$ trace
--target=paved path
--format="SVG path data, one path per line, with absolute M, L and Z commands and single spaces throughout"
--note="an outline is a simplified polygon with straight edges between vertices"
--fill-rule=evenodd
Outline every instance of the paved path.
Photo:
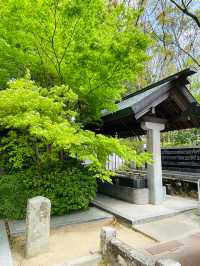
M 143 205 L 138 205 L 130 203 L 101 194 L 98 194 L 95 200 L 93 200 L 93 204 L 97 207 L 109 212 L 116 216 L 121 218 L 132 224 L 139 224 L 144 223 L 162 218 L 164 218 L 175 215 L 182 212 L 189 210 L 194 209 L 198 207 L 198 203 L 196 200 L 185 198 L 174 196 L 167 196 L 166 200 L 160 205 L 153 205 L 149 204 Z
M 200 211 L 198 210 L 192 210 L 194 211 L 189 211 L 175 216 L 143 224 L 135 225 L 132 227 L 136 230 L 160 242 L 164 242 L 172 240 L 176 240 L 180 238 L 182 238 L 200 231 Z
M 92 207 L 88 209 L 89 210 L 76 212 L 68 215 L 63 216 L 53 217 L 51 219 L 51 228 L 55 229 L 66 225 L 78 224 L 91 222 L 105 220 L 109 219 L 112 220 L 114 216 L 110 214 L 94 207 Z M 8 223 L 10 234 L 11 236 L 15 236 L 20 235 L 25 233 L 25 220 L 15 220 L 13 221 L 9 221 Z
M 184 238 L 163 243 L 159 244 L 145 250 L 146 254 L 153 256 L 155 260 L 159 258 L 168 258 L 173 259 L 180 262 L 182 266 L 199 266 L 200 264 L 200 232 L 191 235 Z
M 195 209 L 197 210 L 188 211 L 172 217 L 139 225 L 134 225 L 134 228 L 160 242 L 161 242 L 143 250 L 147 255 L 150 255 L 156 260 L 160 258 L 166 258 L 173 259 L 180 262 L 182 266 L 200 266 L 200 209 Z

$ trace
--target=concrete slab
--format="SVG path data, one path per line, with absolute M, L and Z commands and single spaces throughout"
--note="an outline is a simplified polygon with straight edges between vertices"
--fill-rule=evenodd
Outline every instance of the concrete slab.
M 151 248 L 144 250 L 148 255 L 152 256 L 154 260 L 157 260 L 163 258 L 168 259 L 172 259 L 176 261 L 180 262 L 181 266 L 199 266 L 200 264 L 200 232 L 188 236 L 177 241 L 172 241 L 159 244 L 155 245 Z
M 148 223 L 136 225 L 133 226 L 134 229 L 150 237 L 155 240 L 160 242 L 173 240 L 185 237 L 198 231 L 200 231 L 200 214 L 198 210 L 192 210 L 194 211 L 189 211 L 182 214 L 176 215 L 176 216 L 163 219 L 157 221 L 153 221 Z
M 4 221 L 0 221 L 0 265 L 5 266 L 13 266 L 13 263 L 10 248 L 8 239 L 5 225 Z
M 149 204 L 143 205 L 138 205 L 130 203 L 111 197 L 102 194 L 98 194 L 96 198 L 93 202 L 94 206 L 98 207 L 102 209 L 111 213 L 117 217 L 123 219 L 132 224 L 138 224 L 145 223 L 159 219 L 168 217 L 173 216 L 182 212 L 197 208 L 198 206 L 198 201 L 196 200 L 185 198 L 174 196 L 167 196 L 165 201 L 160 205 L 153 205 Z
M 112 220 L 113 219 L 113 215 L 94 207 L 92 207 L 87 210 L 74 213 L 67 215 L 62 216 L 54 217 L 51 218 L 51 228 L 54 229 L 64 226 L 69 225 L 85 223 L 91 222 L 104 220 L 108 219 Z M 16 236 L 25 234 L 25 227 L 26 225 L 25 220 L 11 220 L 13 221 L 8 221 L 9 230 L 11 236 Z
M 101 260 L 101 255 L 99 254 L 95 254 L 93 255 L 87 256 L 76 259 L 60 265 L 56 265 L 59 266 L 98 266 Z
M 152 255 L 156 255 L 161 254 L 165 252 L 172 252 L 176 250 L 185 244 L 182 243 L 180 242 L 174 240 L 174 241 L 169 242 L 157 245 L 147 249 L 145 250 L 147 251 Z

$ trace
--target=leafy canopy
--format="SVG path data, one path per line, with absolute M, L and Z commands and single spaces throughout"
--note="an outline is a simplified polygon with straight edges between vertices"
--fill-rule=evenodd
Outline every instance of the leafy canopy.
M 90 160 L 88 167 L 90 171 L 96 172 L 97 176 L 102 179 L 108 179 L 110 174 L 105 168 L 108 155 L 114 153 L 126 159 L 127 161 L 134 160 L 140 164 L 149 158 L 148 154 L 144 154 L 138 155 L 135 150 L 131 150 L 126 146 L 121 144 L 117 138 L 111 138 L 82 129 L 81 125 L 74 121 L 75 112 L 73 110 L 78 98 L 76 94 L 65 85 L 52 87 L 48 89 L 37 86 L 35 82 L 27 79 L 18 79 L 20 80 L 10 82 L 8 88 L 0 91 L 0 124 L 5 136 L 1 138 L 1 147 L 0 149 L 3 153 L 1 162 L 5 165 L 8 160 L 8 168 L 15 169 L 21 169 L 35 164 L 40 168 L 45 167 L 48 162 L 59 160 L 58 152 L 63 151 L 68 158 L 75 158 L 78 160 Z
M 72 91 L 78 94 L 79 98 L 78 106 L 81 111 L 81 122 L 87 123 L 100 118 L 100 111 L 103 109 L 113 110 L 115 107 L 115 101 L 119 99 L 131 82 L 134 82 L 138 75 L 141 71 L 146 60 L 147 60 L 146 51 L 148 43 L 148 37 L 139 30 L 135 25 L 137 14 L 132 7 L 129 8 L 122 4 L 115 6 L 111 5 L 105 0 L 36 0 L 2 0 L 0 4 L 0 14 L 1 18 L 0 25 L 0 56 L 1 66 L 0 83 L 3 88 L 10 78 L 20 78 L 24 75 L 26 68 L 30 69 L 32 78 L 45 87 L 63 84 L 67 84 Z
M 114 5 L 110 4 L 105 0 L 29 0 L 1 0 L 0 5 L 0 59 L 1 63 L 0 80 L 0 128 L 3 135 L 0 145 L 3 156 L 1 163 L 12 169 L 18 169 L 25 168 L 31 164 L 35 164 L 40 168 L 49 161 L 59 160 L 58 153 L 63 152 L 62 156 L 71 157 L 81 160 L 88 160 L 92 163 L 88 167 L 102 178 L 107 179 L 110 173 L 105 170 L 105 166 L 108 155 L 114 153 L 128 160 L 135 160 L 139 163 L 146 160 L 149 155 L 138 155 L 135 151 L 124 145 L 116 138 L 107 137 L 83 129 L 86 124 L 100 121 L 101 110 L 106 109 L 112 111 L 116 108 L 115 103 L 134 82 L 142 70 L 147 59 L 146 52 L 148 44 L 148 37 L 134 26 L 137 18 L 137 14 L 132 7 L 128 8 L 124 4 Z M 23 78 L 27 68 L 31 71 L 32 82 L 29 75 Z

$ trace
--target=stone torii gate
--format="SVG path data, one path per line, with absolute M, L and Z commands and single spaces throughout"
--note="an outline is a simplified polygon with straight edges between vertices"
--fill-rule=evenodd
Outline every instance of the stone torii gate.
M 200 114 L 200 106 L 196 101 L 187 88 L 189 82 L 187 77 L 196 73 L 193 69 L 186 69 L 182 71 L 153 84 L 137 92 L 128 95 L 122 99 L 122 101 L 117 104 L 117 110 L 113 112 L 103 111 L 102 116 L 103 123 L 100 127 L 96 126 L 90 126 L 90 129 L 102 134 L 123 137 L 137 136 L 147 134 L 147 148 L 153 157 L 153 163 L 148 165 L 147 172 L 149 192 L 150 196 L 149 200 L 151 204 L 161 204 L 163 200 L 162 169 L 161 162 L 160 133 L 162 131 L 168 131 L 191 128 L 198 127 L 200 126 L 200 117 L 196 114 Z

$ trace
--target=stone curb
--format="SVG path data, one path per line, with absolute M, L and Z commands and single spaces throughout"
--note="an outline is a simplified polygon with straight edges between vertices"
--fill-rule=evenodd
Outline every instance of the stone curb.
M 13 266 L 13 261 L 12 259 L 10 247 L 8 238 L 6 228 L 4 221 L 1 220 L 0 223 L 0 265 L 3 266 Z
M 51 229 L 56 229 L 65 226 L 75 225 L 93 222 L 98 222 L 108 220 L 112 220 L 113 216 L 106 212 L 98 209 L 98 208 L 91 207 L 89 210 L 85 211 L 81 211 L 70 215 L 55 217 L 51 218 Z M 25 233 L 25 224 L 26 226 L 25 220 L 8 220 L 8 225 L 11 237 L 15 237 L 17 236 L 24 235 Z M 88 213 L 88 218 L 87 216 Z
M 130 217 L 126 216 L 126 217 L 121 213 L 120 212 L 115 210 L 115 209 L 108 207 L 107 207 L 103 204 L 96 200 L 93 200 L 92 202 L 93 206 L 94 206 L 113 215 L 117 218 L 119 218 L 123 221 L 127 222 L 128 224 L 132 225 L 132 221 Z
M 57 265 L 54 266 L 97 266 L 101 259 L 101 255 L 99 254 L 95 254 L 93 255 L 92 255 L 81 257 L 77 259 L 73 260 L 63 264 Z
M 177 216 L 188 211 L 191 211 L 196 209 L 196 207 L 187 207 L 181 210 L 177 210 L 169 213 L 163 214 L 156 216 L 154 216 L 138 220 L 134 221 L 133 219 L 132 224 L 134 228 L 134 225 L 138 225 L 147 223 L 155 221 L 164 219 L 172 217 Z
M 175 210 L 172 212 L 167 213 L 155 216 L 151 216 L 147 218 L 145 218 L 134 220 L 130 217 L 127 214 L 126 216 L 118 211 L 110 207 L 108 207 L 101 203 L 97 200 L 93 200 L 92 202 L 93 206 L 100 208 L 100 209 L 108 212 L 115 216 L 117 218 L 121 218 L 119 219 L 123 220 L 134 227 L 134 225 L 136 225 L 148 223 L 154 221 L 160 220 L 178 215 L 185 212 L 196 209 L 197 207 L 198 206 L 192 207 L 194 206 L 188 207 L 186 207 L 179 210 Z

